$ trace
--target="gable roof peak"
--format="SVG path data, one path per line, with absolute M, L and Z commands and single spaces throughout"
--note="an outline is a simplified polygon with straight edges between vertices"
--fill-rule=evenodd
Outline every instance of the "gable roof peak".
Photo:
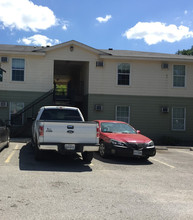
M 49 51 L 57 49 L 64 47 L 71 46 L 71 45 L 74 46 L 78 46 L 85 49 L 93 52 L 97 54 L 101 54 L 99 55 L 104 54 L 102 55 L 109 54 L 103 51 L 89 46 L 85 44 L 79 42 L 75 40 L 71 40 L 63 43 L 62 43 L 52 46 L 48 47 L 45 47 L 39 50 L 48 51 Z

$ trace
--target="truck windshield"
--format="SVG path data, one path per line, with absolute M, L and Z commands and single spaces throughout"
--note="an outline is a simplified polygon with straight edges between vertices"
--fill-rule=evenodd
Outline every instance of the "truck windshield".
M 50 121 L 54 120 L 63 121 L 82 121 L 82 119 L 80 115 L 78 110 L 74 109 L 76 110 L 70 109 L 44 109 L 44 110 L 40 118 L 40 120 L 45 120 Z

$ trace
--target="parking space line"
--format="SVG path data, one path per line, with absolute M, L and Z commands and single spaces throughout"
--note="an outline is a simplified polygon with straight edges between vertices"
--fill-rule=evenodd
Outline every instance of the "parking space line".
M 175 168 L 175 167 L 166 163 L 156 159 L 152 158 L 151 159 L 151 160 L 155 161 L 169 167 L 173 169 Z
M 185 151 L 180 150 L 176 150 L 177 152 L 182 153 L 188 154 L 193 156 L 193 153 Z
M 5 161 L 5 163 L 9 163 L 16 151 L 17 150 L 19 150 L 19 144 L 16 145 L 16 146 L 8 157 Z

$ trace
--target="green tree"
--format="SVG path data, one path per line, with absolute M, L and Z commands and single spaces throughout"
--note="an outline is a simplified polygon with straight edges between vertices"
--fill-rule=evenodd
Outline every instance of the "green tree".
M 191 49 L 184 50 L 186 49 L 182 50 L 178 50 L 176 54 L 181 55 L 189 55 L 190 56 L 191 55 L 192 57 L 193 53 L 193 47 L 192 45 Z

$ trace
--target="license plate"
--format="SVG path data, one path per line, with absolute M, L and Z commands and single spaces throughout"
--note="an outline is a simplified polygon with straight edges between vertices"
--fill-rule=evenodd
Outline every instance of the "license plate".
M 75 144 L 65 144 L 64 146 L 66 150 L 75 150 Z
M 133 155 L 138 156 L 142 156 L 142 151 L 136 150 L 134 150 L 133 153 Z

